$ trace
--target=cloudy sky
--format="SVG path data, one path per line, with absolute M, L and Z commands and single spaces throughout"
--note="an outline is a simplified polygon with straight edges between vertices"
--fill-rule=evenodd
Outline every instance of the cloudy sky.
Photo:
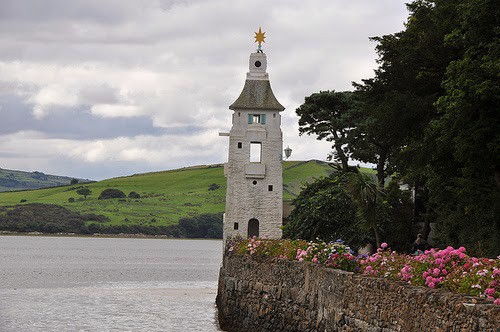
M 111 177 L 203 164 L 222 163 L 227 160 L 227 137 L 219 137 L 217 133 L 230 130 L 230 112 L 227 107 L 240 95 L 248 68 L 248 55 L 255 50 L 254 33 L 261 26 L 267 37 L 263 48 L 268 57 L 268 70 L 275 95 L 286 108 L 283 118 L 284 145 L 293 148 L 292 160 L 325 159 L 331 145 L 306 136 L 300 138 L 295 110 L 309 94 L 323 90 L 350 90 L 352 82 L 371 77 L 376 66 L 375 44 L 367 37 L 402 31 L 407 15 L 405 1 L 399 0 L 285 0 L 281 1 L 165 0 L 0 0 L 0 167 L 99 180 Z

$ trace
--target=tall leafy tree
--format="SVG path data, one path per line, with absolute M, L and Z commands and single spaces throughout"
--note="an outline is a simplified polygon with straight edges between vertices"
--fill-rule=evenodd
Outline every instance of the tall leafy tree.
M 437 207 L 438 228 L 441 239 L 450 244 L 465 244 L 474 249 L 479 254 L 498 255 L 500 251 L 500 195 L 499 191 L 500 153 L 500 7 L 499 1 L 477 0 L 475 1 L 462 1 L 457 9 L 456 26 L 444 39 L 445 44 L 461 50 L 460 57 L 449 63 L 443 82 L 445 91 L 436 104 L 442 116 L 435 120 L 429 128 L 427 139 L 436 145 L 432 160 L 445 166 L 429 168 L 429 186 L 432 194 L 431 198 Z M 448 165 L 442 161 L 446 159 L 454 161 Z
M 350 152 L 348 142 L 350 137 L 349 133 L 355 125 L 352 116 L 352 109 L 356 101 L 353 92 L 320 91 L 305 98 L 305 102 L 298 108 L 296 109 L 296 113 L 299 117 L 299 132 L 301 135 L 305 133 L 309 135 L 314 134 L 319 141 L 323 139 L 332 142 L 332 152 L 328 157 L 340 163 L 342 170 L 347 171 Z

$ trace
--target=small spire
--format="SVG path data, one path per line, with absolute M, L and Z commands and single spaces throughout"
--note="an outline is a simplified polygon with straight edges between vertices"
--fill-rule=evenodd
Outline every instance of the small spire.
M 265 37 L 266 39 L 265 33 L 267 32 L 262 32 L 261 29 L 261 27 L 259 27 L 259 31 L 257 32 L 255 32 L 255 37 L 254 35 L 255 41 L 256 42 L 258 42 L 258 47 L 257 52 L 263 53 L 262 52 L 261 45 L 261 43 L 265 43 Z

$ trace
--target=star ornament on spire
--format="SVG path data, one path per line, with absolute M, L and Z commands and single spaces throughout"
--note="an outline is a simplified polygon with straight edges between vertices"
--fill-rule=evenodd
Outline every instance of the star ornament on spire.
M 261 47 L 261 43 L 265 43 L 265 38 L 266 38 L 265 34 L 266 33 L 261 31 L 261 27 L 259 27 L 259 31 L 257 32 L 255 32 L 255 42 L 258 42 L 258 51 L 262 52 Z

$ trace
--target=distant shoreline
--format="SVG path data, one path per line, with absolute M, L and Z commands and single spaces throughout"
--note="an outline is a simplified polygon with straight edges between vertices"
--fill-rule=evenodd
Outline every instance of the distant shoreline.
M 213 238 L 178 238 L 166 235 L 158 235 L 136 234 L 128 234 L 124 233 L 116 234 L 110 234 L 100 233 L 88 234 L 66 233 L 53 233 L 31 232 L 18 232 L 4 231 L 0 231 L 0 236 L 33 236 L 56 237 L 84 237 L 113 238 L 134 238 L 157 239 L 165 239 L 188 240 L 217 240 L 221 241 L 223 239 Z

